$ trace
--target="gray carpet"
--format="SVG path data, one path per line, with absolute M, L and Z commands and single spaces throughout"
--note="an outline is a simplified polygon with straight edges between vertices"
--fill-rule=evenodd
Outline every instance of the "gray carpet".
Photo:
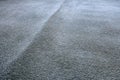
M 0 0 L 0 80 L 120 80 L 120 0 Z

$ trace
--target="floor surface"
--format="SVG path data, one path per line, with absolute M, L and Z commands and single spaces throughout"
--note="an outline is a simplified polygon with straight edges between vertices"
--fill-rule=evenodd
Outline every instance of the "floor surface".
M 0 0 L 0 80 L 120 80 L 120 0 Z

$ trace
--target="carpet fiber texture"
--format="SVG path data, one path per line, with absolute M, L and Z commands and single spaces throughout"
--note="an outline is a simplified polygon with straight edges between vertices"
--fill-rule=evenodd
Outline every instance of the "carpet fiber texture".
M 120 0 L 0 0 L 0 80 L 120 80 Z

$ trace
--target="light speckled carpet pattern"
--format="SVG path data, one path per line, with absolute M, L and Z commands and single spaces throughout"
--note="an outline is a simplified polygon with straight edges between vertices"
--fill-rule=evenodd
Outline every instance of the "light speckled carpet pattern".
M 0 80 L 120 80 L 120 0 L 0 0 Z

